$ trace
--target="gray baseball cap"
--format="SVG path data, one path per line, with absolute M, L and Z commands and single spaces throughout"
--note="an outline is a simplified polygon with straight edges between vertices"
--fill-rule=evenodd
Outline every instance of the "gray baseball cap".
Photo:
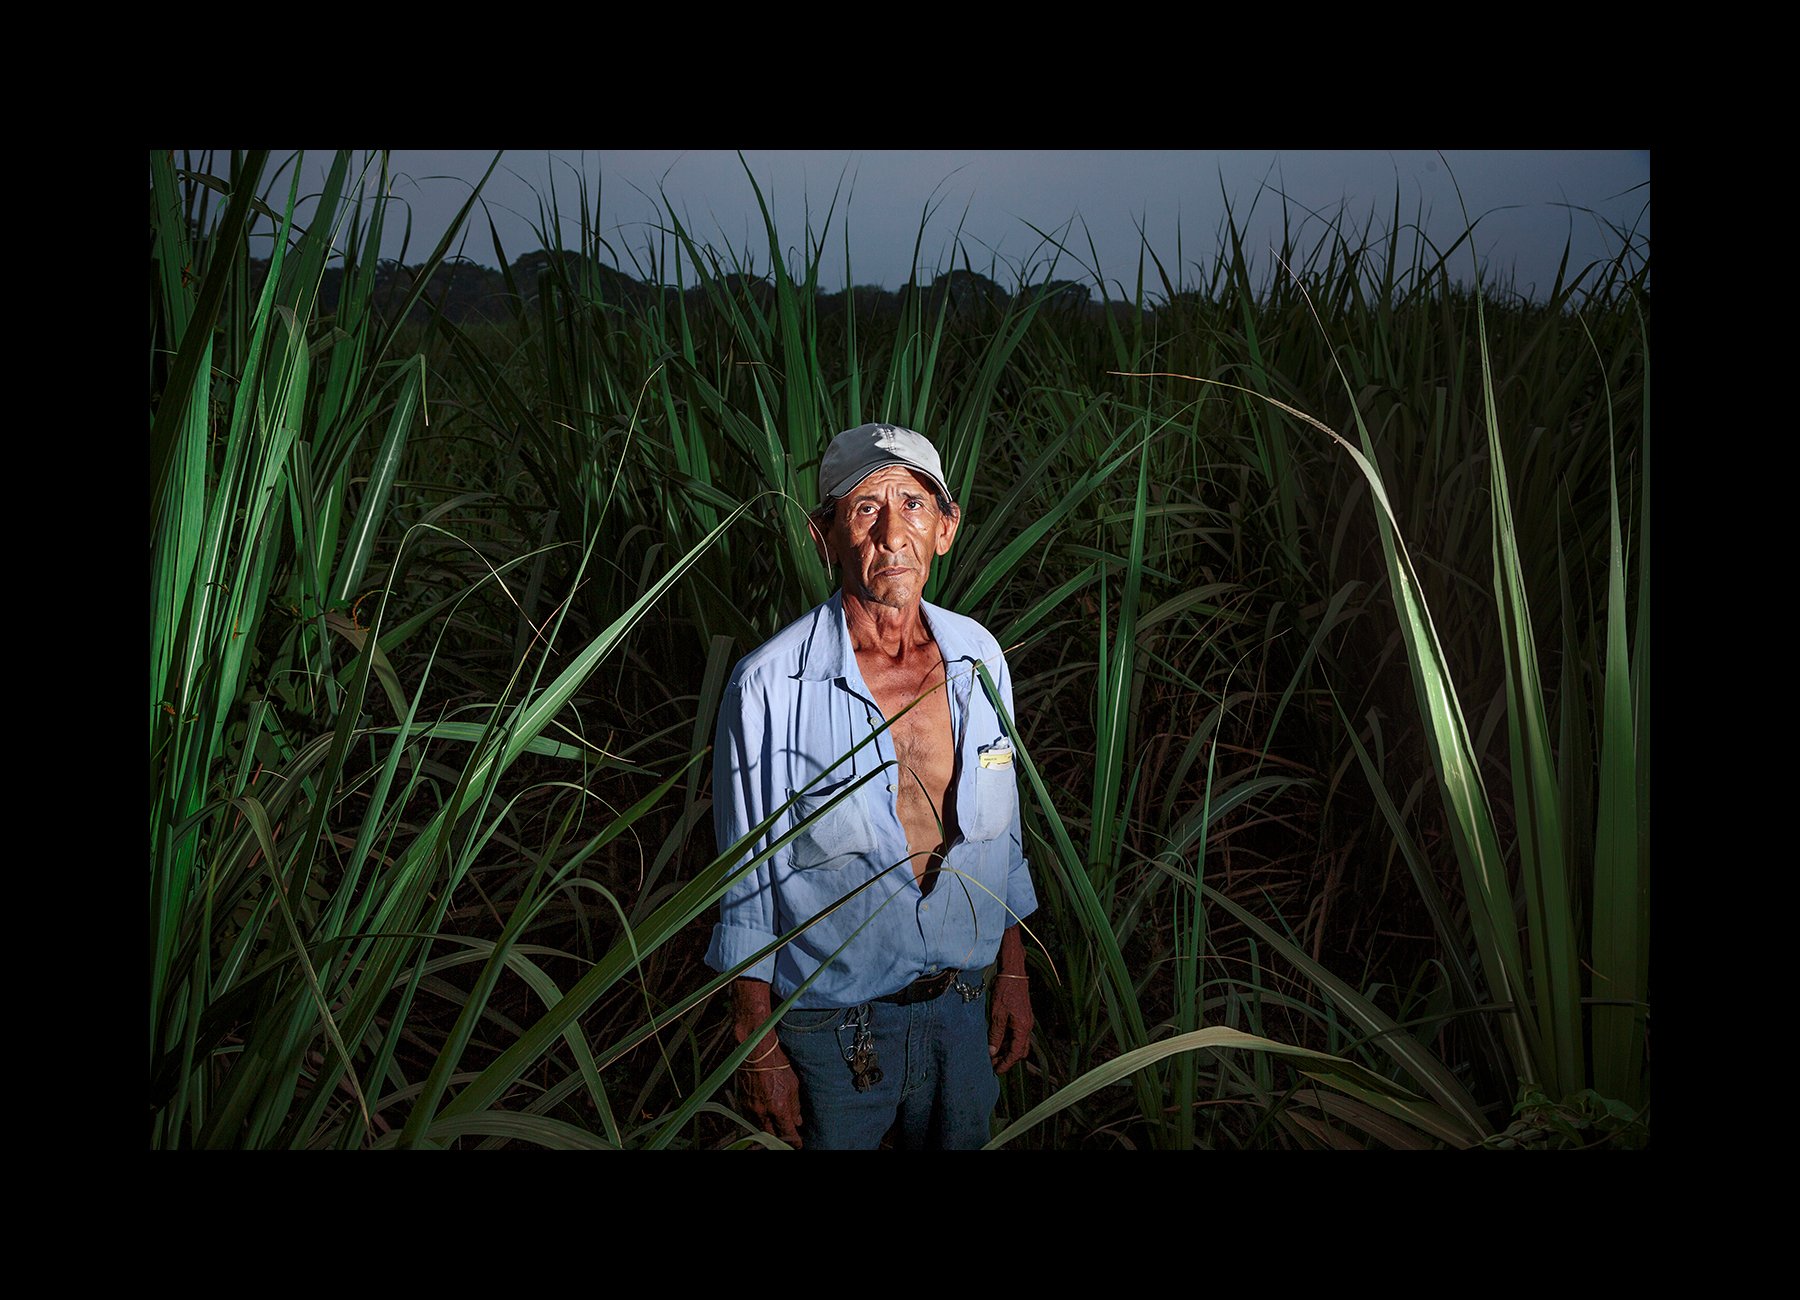
M 876 470 L 892 465 L 902 465 L 924 474 L 942 493 L 946 500 L 953 499 L 945 481 L 940 457 L 931 442 L 918 432 L 903 427 L 881 423 L 867 423 L 837 434 L 826 448 L 820 463 L 820 488 L 822 501 L 842 498 Z

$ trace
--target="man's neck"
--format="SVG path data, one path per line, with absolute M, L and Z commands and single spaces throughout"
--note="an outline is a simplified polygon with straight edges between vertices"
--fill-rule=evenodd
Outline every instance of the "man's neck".
M 922 602 L 916 600 L 904 607 L 895 607 L 866 600 L 846 590 L 843 594 L 843 605 L 848 633 L 853 651 L 858 654 L 877 653 L 896 661 L 903 661 L 911 654 L 932 645 L 934 638 L 922 615 Z

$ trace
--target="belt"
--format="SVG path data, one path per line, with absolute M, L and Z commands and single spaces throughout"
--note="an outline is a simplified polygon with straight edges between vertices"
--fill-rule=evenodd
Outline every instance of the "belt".
M 873 999 L 881 1002 L 906 1005 L 933 999 L 941 995 L 954 983 L 961 972 L 956 969 L 948 969 L 938 973 L 922 977 L 895 993 Z

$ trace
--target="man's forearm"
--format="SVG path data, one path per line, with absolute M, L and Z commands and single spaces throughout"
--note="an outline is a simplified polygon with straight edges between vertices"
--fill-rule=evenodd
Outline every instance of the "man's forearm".
M 1004 1073 L 1027 1056 L 1033 1022 L 1029 993 L 1030 985 L 1025 972 L 1025 953 L 1020 925 L 1016 923 L 1004 931 L 997 959 L 990 1004 L 988 1047 L 990 1060 L 996 1073 Z
M 801 1128 L 803 1120 L 798 1081 L 773 1029 L 763 1034 L 750 1054 L 739 1066 L 736 1077 L 739 1104 L 756 1125 L 795 1147 L 802 1146 Z M 769 982 L 741 976 L 732 985 L 733 1028 L 740 1045 L 758 1034 L 759 1029 L 771 1018 L 772 998 Z
M 1019 924 L 1015 923 L 1005 928 L 996 962 L 996 972 L 1000 975 L 1023 977 L 1026 973 L 1025 962 L 1025 951 Z
M 732 983 L 733 1024 L 735 1036 L 740 1043 L 757 1034 L 770 1017 L 772 1010 L 771 986 L 768 982 L 741 976 Z M 758 1045 L 759 1051 L 768 1048 L 775 1032 L 771 1028 Z

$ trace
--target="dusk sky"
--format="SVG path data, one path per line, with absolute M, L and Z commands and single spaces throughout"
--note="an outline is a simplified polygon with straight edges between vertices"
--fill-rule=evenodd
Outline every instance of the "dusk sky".
M 759 273 L 771 267 L 752 174 L 768 203 L 790 267 L 800 263 L 809 214 L 815 237 L 826 228 L 821 280 L 828 291 L 845 284 L 845 231 L 853 282 L 896 288 L 909 277 L 916 240 L 922 279 L 964 263 L 1010 287 L 1046 278 L 1055 250 L 1045 235 L 1067 244 L 1054 277 L 1093 282 L 1098 271 L 1114 296 L 1133 292 L 1144 240 L 1183 288 L 1201 282 L 1217 256 L 1227 198 L 1247 236 L 1255 283 L 1263 284 L 1279 234 L 1283 194 L 1300 248 L 1309 251 L 1340 214 L 1344 232 L 1381 239 L 1390 229 L 1398 193 L 1403 259 L 1411 256 L 1409 225 L 1419 221 L 1440 249 L 1466 228 L 1451 175 L 1477 224 L 1474 246 L 1487 275 L 1511 273 L 1520 291 L 1547 290 L 1566 243 L 1572 272 L 1630 246 L 1647 257 L 1650 231 L 1650 154 L 1643 150 L 1293 150 L 1269 151 L 1013 150 L 744 150 L 641 150 L 535 150 L 506 151 L 483 193 L 508 261 L 539 246 L 540 206 L 555 200 L 567 246 L 575 245 L 582 184 L 620 269 L 636 275 L 653 247 L 662 261 L 671 253 L 660 194 L 699 242 L 735 252 Z M 392 196 L 410 206 L 414 228 L 407 261 L 427 255 L 496 151 L 399 149 L 391 154 Z M 472 261 L 497 266 L 491 237 L 478 209 L 461 250 Z M 317 194 L 331 154 L 324 150 L 307 152 L 300 169 L 302 194 Z M 404 210 L 394 209 L 383 256 L 400 257 Z M 1458 278 L 1469 278 L 1474 261 L 1465 245 L 1451 261 Z M 285 201 L 292 168 L 282 173 L 272 202 Z M 1146 263 L 1147 287 L 1160 298 L 1160 283 Z M 291 154 L 275 153 L 269 173 Z

